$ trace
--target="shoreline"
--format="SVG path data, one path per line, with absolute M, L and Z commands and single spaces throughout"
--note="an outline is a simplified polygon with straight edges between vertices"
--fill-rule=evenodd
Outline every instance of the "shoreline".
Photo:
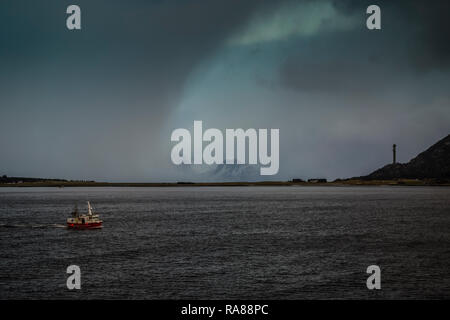
M 0 184 L 0 188 L 5 187 L 15 187 L 19 188 L 30 187 L 53 187 L 57 188 L 72 187 L 219 187 L 258 186 L 262 187 L 267 186 L 350 186 L 450 186 L 450 182 L 437 182 L 433 180 L 416 180 L 410 179 L 388 180 L 363 180 L 354 179 L 350 180 L 345 180 L 329 182 L 303 182 L 281 181 L 242 182 L 167 182 L 140 183 L 118 182 L 76 182 L 66 181 L 68 182 L 56 181 L 28 182 L 18 183 L 6 183 Z

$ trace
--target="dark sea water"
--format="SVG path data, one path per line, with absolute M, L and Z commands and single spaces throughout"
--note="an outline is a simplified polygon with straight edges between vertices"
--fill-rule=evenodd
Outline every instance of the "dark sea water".
M 206 299 L 289 299 L 394 298 L 407 299 L 430 298 L 450 298 L 450 188 L 442 187 L 189 187 L 155 188 L 0 188 L 0 298 L 46 299 L 51 298 L 100 299 L 168 299 L 183 298 Z M 65 219 L 69 217 L 75 202 L 85 211 L 85 200 L 89 200 L 104 221 L 104 229 L 74 231 L 64 228 Z M 73 264 L 81 267 L 82 289 L 69 291 L 66 286 L 66 267 Z M 366 268 L 373 263 L 381 267 L 381 290 L 368 290 L 366 286 Z

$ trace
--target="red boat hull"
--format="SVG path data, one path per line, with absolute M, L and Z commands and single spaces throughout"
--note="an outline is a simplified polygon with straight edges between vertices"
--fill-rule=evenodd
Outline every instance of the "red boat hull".
M 87 223 L 83 224 L 77 223 L 67 223 L 68 228 L 75 229 L 95 229 L 102 228 L 102 222 L 98 222 L 94 223 Z

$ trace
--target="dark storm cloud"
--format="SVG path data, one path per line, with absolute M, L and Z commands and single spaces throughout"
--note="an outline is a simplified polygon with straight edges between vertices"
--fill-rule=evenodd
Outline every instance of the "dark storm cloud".
M 395 38 L 405 37 L 414 42 L 410 46 L 411 52 L 407 56 L 414 65 L 419 68 L 437 68 L 448 67 L 450 62 L 450 43 L 448 40 L 450 36 L 450 22 L 447 15 L 450 11 L 450 2 L 445 0 L 422 1 L 420 0 L 403 0 L 393 1 L 385 0 L 375 1 L 343 0 L 335 0 L 334 4 L 337 9 L 347 13 L 363 12 L 368 5 L 375 4 L 379 5 L 382 10 L 382 17 L 384 32 L 391 33 L 388 37 Z
M 370 31 L 365 28 L 365 9 L 373 2 L 363 1 L 333 1 L 335 8 L 348 17 L 360 16 L 358 27 L 348 30 L 319 34 L 311 40 L 300 39 L 280 69 L 281 83 L 286 86 L 306 92 L 318 92 L 330 94 L 340 93 L 354 96 L 372 92 L 376 94 L 397 82 L 410 83 L 411 78 L 420 77 L 427 72 L 445 72 L 450 66 L 450 30 L 447 16 L 450 11 L 450 1 L 377 1 L 382 11 L 382 31 Z
M 82 31 L 68 31 L 65 26 L 66 8 L 72 2 L 66 1 L 27 1 L 7 0 L 0 3 L 0 82 L 5 91 L 8 87 L 17 94 L 12 99 L 28 90 L 45 85 L 44 90 L 39 90 L 39 96 L 49 95 L 54 99 L 58 96 L 71 96 L 72 100 L 79 99 L 77 104 L 79 109 L 111 110 L 119 107 L 110 103 L 95 103 L 97 99 L 88 100 L 93 96 L 108 98 L 114 95 L 117 102 L 127 103 L 126 109 L 154 110 L 153 118 L 161 119 L 176 105 L 188 74 L 201 62 L 217 50 L 226 38 L 245 24 L 249 16 L 258 9 L 276 6 L 281 2 L 252 0 L 246 1 L 231 0 L 225 1 L 198 0 L 194 1 L 76 1 L 82 11 Z M 46 103 L 38 104 L 41 99 L 37 99 L 36 105 L 47 109 L 52 108 Z
M 63 78 L 67 74 L 66 80 L 89 81 L 89 76 L 93 76 L 109 85 L 123 85 L 132 84 L 154 92 L 156 96 L 167 95 L 176 95 L 182 85 L 183 80 L 196 63 L 208 56 L 223 40 L 227 35 L 240 26 L 261 1 L 202 1 L 77 1 L 82 10 L 82 32 L 69 32 L 65 27 L 65 9 L 69 2 L 65 1 L 3 1 L 0 13 L 1 41 L 1 49 L 0 53 L 2 69 L 21 69 L 27 66 L 47 64 L 60 67 L 61 73 L 53 75 Z M 48 75 L 43 72 L 36 77 Z
M 395 141 L 399 146 L 399 157 L 413 155 L 448 132 L 449 71 L 448 2 L 410 1 L 293 0 L 289 1 L 226 0 L 118 1 L 76 1 L 82 10 L 82 31 L 68 31 L 65 26 L 66 8 L 72 1 L 48 1 L 2 0 L 0 4 L 0 151 L 0 174 L 56 177 L 82 179 L 139 181 L 177 179 L 179 175 L 170 161 L 170 132 L 177 127 L 189 127 L 193 120 L 204 120 L 217 128 L 248 127 L 280 128 L 280 174 L 273 179 L 312 176 L 340 177 L 361 175 L 386 162 L 381 155 Z M 382 7 L 382 31 L 370 31 L 365 28 L 366 7 L 374 2 Z
M 167 146 L 167 133 L 161 130 L 164 121 L 179 101 L 187 77 L 196 65 L 215 52 L 229 35 L 242 26 L 256 9 L 277 4 L 263 1 L 214 1 L 208 0 L 186 1 L 77 1 L 82 13 L 82 31 L 68 31 L 65 24 L 68 1 L 29 1 L 7 0 L 0 3 L 0 125 L 1 131 L 0 148 L 10 151 L 1 158 L 0 168 L 11 174 L 50 175 L 69 177 L 116 178 L 122 176 L 126 179 L 138 177 L 150 162 L 155 168 L 158 162 L 168 162 L 166 158 L 157 158 Z

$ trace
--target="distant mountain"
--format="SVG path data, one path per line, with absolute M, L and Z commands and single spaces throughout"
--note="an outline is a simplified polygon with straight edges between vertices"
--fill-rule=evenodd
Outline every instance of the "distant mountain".
M 256 181 L 261 180 L 260 172 L 259 166 L 255 165 L 241 164 L 242 165 L 232 164 L 220 164 L 222 165 L 217 165 L 214 169 L 209 172 L 210 176 L 214 177 L 214 180 L 227 182 L 230 181 Z
M 450 179 L 450 134 L 407 163 L 401 164 L 402 163 L 390 164 L 385 166 L 366 176 L 360 177 L 358 179 L 371 180 L 411 179 Z
M 209 165 L 203 164 L 201 165 L 185 165 L 179 166 L 180 174 L 185 181 L 206 182 L 228 182 L 251 181 L 260 181 L 262 176 L 260 174 L 260 165 L 238 164 L 217 164 Z

